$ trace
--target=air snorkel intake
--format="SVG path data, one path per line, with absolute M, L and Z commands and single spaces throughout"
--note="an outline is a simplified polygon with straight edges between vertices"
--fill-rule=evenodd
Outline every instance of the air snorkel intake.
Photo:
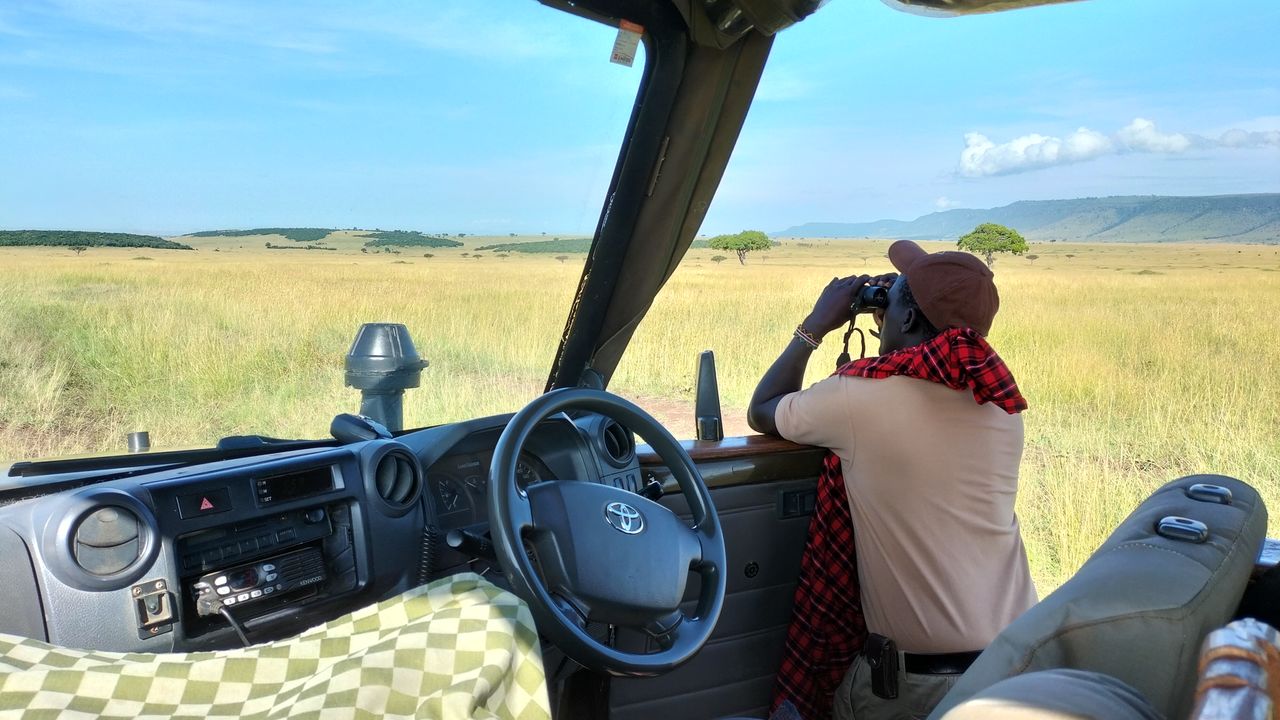
M 430 364 L 420 357 L 405 325 L 397 323 L 366 323 L 361 326 L 345 359 L 345 385 L 362 391 L 360 413 L 382 424 L 392 431 L 403 430 L 403 393 L 406 389 L 419 387 L 421 371 Z

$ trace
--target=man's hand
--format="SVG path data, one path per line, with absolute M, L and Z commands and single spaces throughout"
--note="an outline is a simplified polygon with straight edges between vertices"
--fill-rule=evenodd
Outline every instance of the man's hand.
M 898 277 L 898 273 L 892 272 L 872 277 L 869 279 L 868 284 L 888 288 L 892 286 Z
M 782 397 L 801 388 L 807 362 L 813 350 L 807 343 L 792 339 L 758 384 L 748 407 L 748 424 L 759 433 L 778 434 L 775 416 L 777 407 Z M 864 275 L 833 279 L 823 291 L 816 303 L 813 311 L 803 323 L 804 328 L 820 338 L 838 328 L 850 319 L 852 303 L 856 293 L 869 283 L 889 288 L 897 278 L 895 272 L 875 277 Z
M 849 321 L 851 314 L 850 308 L 856 295 L 871 279 L 867 274 L 842 278 L 834 278 L 822 292 L 809 316 L 803 322 L 805 329 L 817 336 L 819 339 Z

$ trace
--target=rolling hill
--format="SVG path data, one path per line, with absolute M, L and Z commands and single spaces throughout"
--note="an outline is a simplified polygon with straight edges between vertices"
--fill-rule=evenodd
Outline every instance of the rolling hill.
M 1280 243 L 1280 193 L 1214 196 L 1123 196 L 1040 201 L 1022 201 L 991 209 L 958 209 L 928 214 L 911 221 L 885 220 L 863 223 L 806 223 L 771 234 L 776 237 L 866 237 L 938 240 L 958 238 L 983 222 L 996 222 L 1017 229 L 1030 240 L 1145 242 L 1187 242 Z

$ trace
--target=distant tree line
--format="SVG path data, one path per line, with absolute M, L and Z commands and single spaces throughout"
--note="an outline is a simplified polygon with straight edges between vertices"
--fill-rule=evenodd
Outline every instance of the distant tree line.
M 256 228 L 247 230 L 227 230 L 205 231 L 190 233 L 187 237 L 237 237 L 267 235 L 280 235 L 286 239 L 301 242 L 311 242 L 322 240 L 335 230 L 331 229 L 321 228 Z
M 337 251 L 337 248 L 333 247 L 314 245 L 282 245 L 274 244 L 270 242 L 266 242 L 265 247 L 270 250 L 304 250 L 308 251 L 315 250 Z
M 112 233 L 85 231 L 47 231 L 22 230 L 18 231 L 0 231 L 0 246 L 47 246 L 70 247 L 143 247 L 163 249 L 192 250 L 192 247 L 155 236 L 124 233 Z
M 552 240 L 517 243 L 498 244 L 480 247 L 476 250 L 486 250 L 498 252 L 545 253 L 586 253 L 590 248 L 592 238 L 583 237 L 581 238 L 556 238 Z
M 416 231 L 397 231 L 382 231 L 364 234 L 360 236 L 372 239 L 364 244 L 368 247 L 396 246 L 407 247 L 427 247 L 436 248 L 459 247 L 464 243 L 439 237 L 427 235 Z
M 475 249 L 482 251 L 534 253 L 540 254 L 561 253 L 585 253 L 589 251 L 593 238 L 587 237 L 555 238 L 551 240 L 498 244 L 482 246 Z M 708 239 L 700 239 L 693 242 L 691 247 L 695 249 L 710 247 Z

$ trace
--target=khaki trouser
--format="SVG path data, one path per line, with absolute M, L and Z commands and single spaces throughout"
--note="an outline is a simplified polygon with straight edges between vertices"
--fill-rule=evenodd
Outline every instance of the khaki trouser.
M 871 671 L 864 655 L 859 655 L 834 695 L 833 716 L 836 720 L 923 720 L 957 682 L 961 675 L 934 675 L 910 674 L 900 670 L 898 681 L 898 697 L 892 700 L 879 698 L 872 692 Z M 899 668 L 903 668 L 903 660 L 900 653 Z

